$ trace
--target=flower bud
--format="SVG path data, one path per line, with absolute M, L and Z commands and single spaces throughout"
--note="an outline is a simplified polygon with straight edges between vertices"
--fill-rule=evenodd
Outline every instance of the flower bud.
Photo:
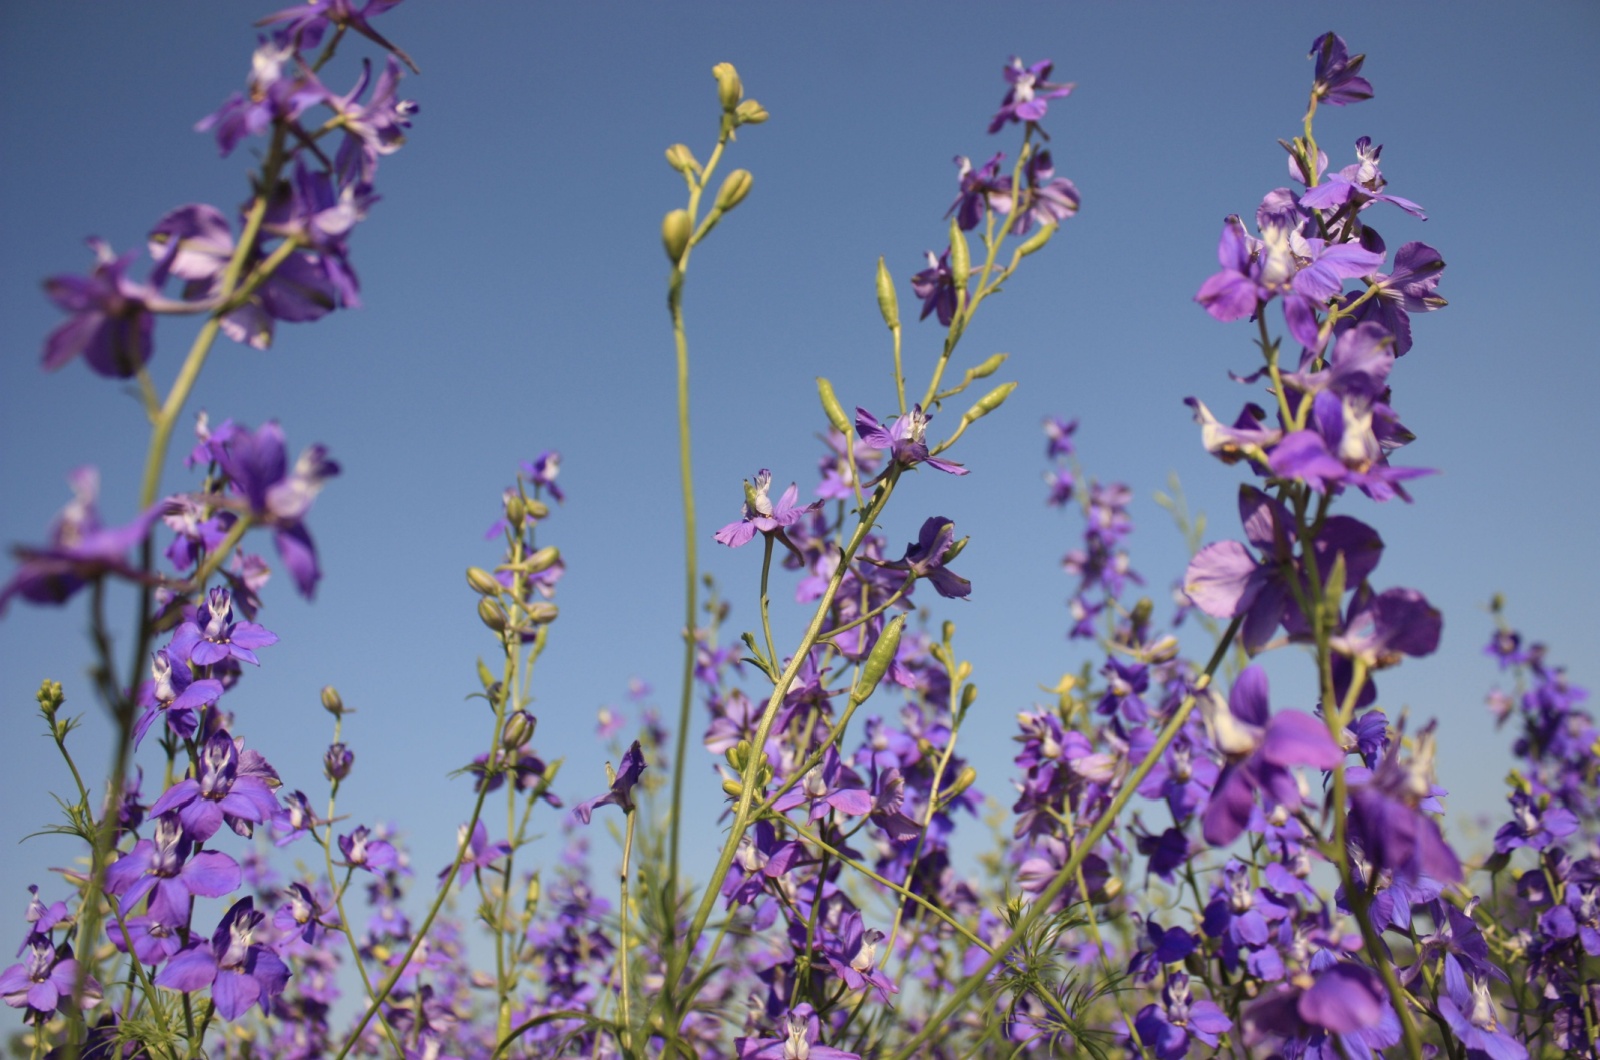
M 498 603 L 487 597 L 480 597 L 477 610 L 481 621 L 489 628 L 498 633 L 503 633 L 508 625 L 508 619 L 505 611 Z
M 996 353 L 977 366 L 969 370 L 968 375 L 971 379 L 988 378 L 1008 359 L 1009 355 L 1005 353 Z
M 892 331 L 900 327 L 897 296 L 891 277 L 886 267 L 884 260 L 880 255 L 876 276 L 876 293 L 881 315 L 887 327 Z
M 537 499 L 528 498 L 523 500 L 523 508 L 527 517 L 536 520 L 540 520 L 549 516 L 549 508 L 545 503 Z
M 969 765 L 962 768 L 952 783 L 946 788 L 940 791 L 939 798 L 941 806 L 946 806 L 972 786 L 978 776 L 975 768 Z
M 320 693 L 320 700 L 322 705 L 327 712 L 337 717 L 349 712 L 343 704 L 342 698 L 334 686 L 330 685 L 323 687 Z
M 330 745 L 325 754 L 323 763 L 326 777 L 331 781 L 337 782 L 341 781 L 347 777 L 353 765 L 353 754 L 344 743 L 338 742 Z
M 470 588 L 481 595 L 486 596 L 494 595 L 501 591 L 502 587 L 491 573 L 479 567 L 469 567 L 466 573 L 466 577 Z
M 501 746 L 507 751 L 515 751 L 526 745 L 531 740 L 538 721 L 528 712 L 519 710 L 511 714 L 506 720 L 501 737 Z
M 1124 885 L 1121 879 L 1116 876 L 1110 876 L 1097 888 L 1090 892 L 1089 898 L 1092 903 L 1098 905 L 1104 905 L 1114 900 L 1122 893 Z
M 742 774 L 749 760 L 751 749 L 750 741 L 742 738 L 733 746 L 727 749 L 725 753 L 725 759 L 732 768 Z
M 526 573 L 533 574 L 540 573 L 554 566 L 560 559 L 559 550 L 554 546 L 544 546 L 533 553 L 523 562 L 523 568 Z
M 725 178 L 718 192 L 715 202 L 715 209 L 725 212 L 737 206 L 749 194 L 753 181 L 752 173 L 744 169 L 735 169 Z
M 700 166 L 687 145 L 676 143 L 666 149 L 665 156 L 668 163 L 673 169 L 683 173 L 698 173 Z
M 526 504 L 522 498 L 514 493 L 506 498 L 504 505 L 505 514 L 514 529 L 520 529 L 526 517 L 527 511 Z
M 527 606 L 526 611 L 530 622 L 534 624 L 546 624 L 554 621 L 559 616 L 559 609 L 557 605 L 546 602 L 536 602 Z
M 769 115 L 765 108 L 755 100 L 745 100 L 739 104 L 734 113 L 736 121 L 740 124 L 761 124 L 768 120 Z
M 64 693 L 60 683 L 48 679 L 42 682 L 36 696 L 40 709 L 45 718 L 53 724 L 56 713 L 64 701 Z
M 953 562 L 961 553 L 970 541 L 970 535 L 956 541 L 945 551 L 941 557 L 941 564 L 947 565 Z
M 1135 604 L 1130 613 L 1130 621 L 1135 628 L 1145 627 L 1150 620 L 1153 610 L 1153 602 L 1147 597 L 1141 597 Z
M 742 82 L 733 64 L 723 62 L 715 65 L 712 71 L 717 83 L 718 97 L 724 112 L 732 113 L 736 110 L 743 96 Z
M 866 701 L 874 691 L 895 658 L 905 623 L 905 615 L 898 615 L 887 623 L 869 653 L 855 688 L 851 694 L 851 700 L 859 704 Z
M 723 781 L 722 788 L 727 795 L 736 798 L 740 796 L 743 790 L 743 785 L 738 779 L 732 778 L 728 778 Z
M 826 416 L 832 426 L 847 438 L 850 433 L 850 422 L 836 396 L 831 383 L 827 378 L 819 376 L 817 382 L 819 396 Z
M 1015 382 L 1009 382 L 1001 385 L 988 393 L 963 414 L 963 419 L 968 422 L 976 421 L 999 408 L 1015 389 L 1017 385 Z
M 966 290 L 970 275 L 970 251 L 965 235 L 959 227 L 957 218 L 952 217 L 950 225 L 949 267 L 953 284 L 958 294 Z
M 1048 224 L 1043 226 L 1022 243 L 1018 250 L 1019 256 L 1025 257 L 1043 248 L 1050 241 L 1059 226 L 1055 224 Z
M 692 232 L 692 224 L 688 212 L 683 209 L 676 209 L 667 213 L 663 219 L 661 232 L 663 244 L 669 261 L 675 265 L 680 261 L 688 245 Z

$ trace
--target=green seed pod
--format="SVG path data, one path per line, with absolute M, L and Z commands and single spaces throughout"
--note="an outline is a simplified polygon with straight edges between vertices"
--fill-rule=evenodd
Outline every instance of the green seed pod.
M 676 143 L 666 149 L 665 156 L 668 163 L 672 168 L 680 172 L 688 174 L 698 173 L 700 166 L 687 145 Z
M 894 659 L 900 642 L 905 622 L 905 615 L 898 615 L 886 624 L 877 641 L 869 653 L 856 686 L 850 695 L 853 702 L 860 703 L 865 702 L 875 690 Z
M 882 257 L 879 257 L 876 278 L 876 293 L 880 312 L 887 327 L 892 331 L 900 327 L 897 296 L 893 282 Z
M 504 610 L 493 600 L 487 597 L 480 597 L 477 611 L 481 621 L 489 628 L 498 633 L 503 633 L 508 625 L 508 619 Z
M 544 571 L 554 566 L 560 559 L 559 550 L 554 546 L 546 546 L 532 553 L 524 562 L 523 567 L 527 573 L 536 574 Z
M 549 516 L 549 506 L 539 500 L 530 498 L 523 501 L 524 509 L 527 516 L 535 520 L 540 520 Z
M 1021 244 L 1018 251 L 1019 255 L 1023 257 L 1031 255 L 1044 247 L 1054 235 L 1058 226 L 1054 224 L 1049 224 L 1042 227 Z
M 969 370 L 968 375 L 973 379 L 988 378 L 1008 359 L 1009 355 L 1005 353 L 996 353 L 977 366 Z
M 763 106 L 756 101 L 747 99 L 739 104 L 734 113 L 736 121 L 740 124 L 761 124 L 769 119 L 769 114 Z
M 965 235 L 957 224 L 957 219 L 952 217 L 949 232 L 950 245 L 949 250 L 949 266 L 954 287 L 958 293 L 966 290 L 970 275 L 970 251 Z
M 715 65 L 712 71 L 717 83 L 719 100 L 724 111 L 730 113 L 735 111 L 743 96 L 742 82 L 733 64 L 723 62 Z
M 537 721 L 529 712 L 519 710 L 511 714 L 506 720 L 501 737 L 501 746 L 507 751 L 515 751 L 527 745 L 535 732 Z
M 664 249 L 670 262 L 675 265 L 680 261 L 692 235 L 692 223 L 688 212 L 683 209 L 675 209 L 667 213 L 663 219 L 661 232 Z
M 325 710 L 337 718 L 347 712 L 340 695 L 333 685 L 323 686 L 320 695 L 321 703 Z
M 466 573 L 466 578 L 470 588 L 481 595 L 488 596 L 498 594 L 503 588 L 490 572 L 478 567 L 469 567 Z
M 546 624 L 554 621 L 559 616 L 559 609 L 557 605 L 546 602 L 537 602 L 527 606 L 526 611 L 530 622 L 534 624 Z
M 831 425 L 842 434 L 848 436 L 851 428 L 850 422 L 837 398 L 830 381 L 825 377 L 818 376 L 817 381 L 819 396 L 825 413 Z
M 725 212 L 734 208 L 749 194 L 753 181 L 752 173 L 744 169 L 737 169 L 728 174 L 718 192 L 715 202 L 715 209 Z
M 1130 620 L 1135 628 L 1143 627 L 1149 622 L 1153 609 L 1153 602 L 1147 597 L 1142 597 L 1136 603 L 1130 612 Z
M 976 403 L 962 416 L 968 422 L 974 422 L 999 408 L 1015 389 L 1017 385 L 1015 382 L 1008 382 L 1001 385 L 988 393 Z
M 519 496 L 514 494 L 505 500 L 504 509 L 508 520 L 512 525 L 514 529 L 520 529 L 525 519 L 527 512 L 526 502 Z

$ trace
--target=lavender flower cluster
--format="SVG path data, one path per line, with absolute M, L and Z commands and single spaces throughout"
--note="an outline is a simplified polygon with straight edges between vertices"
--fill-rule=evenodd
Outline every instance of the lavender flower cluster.
M 83 841 L 88 867 L 62 871 L 61 901 L 31 892 L 18 962 L 0 971 L 0 999 L 23 1015 L 18 1047 L 35 1057 L 719 1057 L 778 1060 L 1049 1055 L 1518 1058 L 1600 1054 L 1600 728 L 1548 653 L 1500 622 L 1486 650 L 1513 684 L 1488 703 L 1516 733 L 1507 817 L 1480 858 L 1445 837 L 1432 724 L 1388 717 L 1375 675 L 1437 648 L 1443 620 L 1419 590 L 1373 584 L 1385 548 L 1378 530 L 1335 503 L 1400 499 L 1427 470 L 1390 463 L 1414 437 L 1396 413 L 1390 375 L 1413 346 L 1412 316 L 1440 308 L 1441 254 L 1416 240 L 1390 254 L 1369 218 L 1424 211 L 1389 191 L 1370 139 L 1335 173 L 1313 136 L 1316 111 L 1372 98 L 1361 57 L 1330 32 L 1313 41 L 1314 78 L 1301 134 L 1285 142 L 1291 186 L 1267 192 L 1250 227 L 1232 215 L 1197 303 L 1220 322 L 1252 321 L 1265 396 L 1226 421 L 1190 397 L 1204 449 L 1240 471 L 1240 539 L 1196 545 L 1165 627 L 1132 563 L 1131 487 L 1084 474 L 1075 420 L 1046 419 L 1047 504 L 1083 512 L 1082 540 L 1061 560 L 1072 584 L 1066 636 L 1096 654 L 1016 718 L 1014 777 L 982 787 L 959 742 L 980 695 L 943 602 L 972 596 L 955 523 L 924 511 L 893 531 L 888 506 L 905 475 L 974 471 L 944 455 L 1015 390 L 1002 382 L 953 416 L 952 403 L 1005 364 L 998 354 L 946 377 L 975 314 L 1081 207 L 1077 188 L 1056 172 L 1043 122 L 1074 87 L 1014 58 L 989 133 L 1021 132 L 1014 160 L 959 158 L 945 246 L 908 283 L 943 332 L 920 395 L 908 386 L 897 285 L 880 259 L 876 295 L 893 350 L 893 390 L 847 411 L 826 377 L 817 381 L 827 432 L 810 496 L 763 468 L 744 483 L 737 517 L 707 537 L 730 548 L 762 544 L 754 628 L 730 637 L 733 608 L 695 566 L 699 532 L 684 463 L 688 579 L 683 685 L 675 724 L 641 705 L 637 739 L 608 707 L 600 719 L 616 765 L 587 763 L 571 810 L 553 787 L 562 764 L 535 751 L 530 679 L 561 615 L 554 596 L 567 565 L 542 532 L 564 495 L 555 451 L 521 465 L 486 536 L 502 551 L 465 579 L 494 653 L 477 667 L 486 749 L 460 770 L 472 793 L 453 857 L 423 896 L 400 834 L 338 814 L 340 789 L 358 775 L 338 691 L 323 690 L 333 738 L 320 758 L 327 802 L 289 786 L 243 735 L 227 696 L 279 638 L 258 622 L 271 568 L 245 546 L 266 530 L 299 592 L 312 597 L 321 573 L 306 517 L 338 465 L 317 445 L 290 462 L 282 428 L 197 419 L 190 491 L 160 494 L 173 428 L 217 335 L 263 348 L 280 321 L 305 322 L 359 301 L 347 241 L 372 204 L 378 162 L 399 149 L 416 107 L 398 95 L 407 57 L 372 25 L 396 0 L 316 0 L 265 18 L 247 89 L 200 123 L 227 155 L 249 137 L 267 145 L 237 220 L 205 204 L 176 208 L 151 229 L 147 280 L 98 242 L 94 273 L 45 284 L 69 318 L 45 340 L 47 369 L 81 356 L 98 375 L 137 380 L 152 424 L 140 512 L 125 526 L 102 525 L 94 470 L 72 473 L 73 498 L 42 546 L 24 546 L 0 604 L 91 598 L 96 687 L 117 737 L 106 786 L 83 779 L 61 684 L 44 681 L 39 710 L 76 786 L 59 830 Z M 688 330 L 681 297 L 693 251 L 753 189 L 745 169 L 710 184 L 737 131 L 769 118 L 725 62 L 713 69 L 721 118 L 705 164 L 681 143 L 666 151 L 688 199 L 663 219 L 684 454 L 689 453 Z M 690 880 L 679 859 L 690 731 L 699 732 L 726 794 L 723 845 L 706 879 Z M 174 313 L 203 321 L 167 393 L 151 378 L 155 318 Z M 384 72 L 341 95 L 323 86 L 324 69 L 352 33 L 383 49 Z M 114 581 L 136 588 L 135 670 L 122 682 L 102 603 Z M 1283 648 L 1311 662 L 1311 701 L 1276 708 L 1260 656 Z M 768 588 L 775 556 L 811 617 L 792 650 L 774 641 Z M 621 876 L 597 885 L 587 837 L 603 823 L 621 840 Z M 1215 641 L 1205 660 L 1187 657 L 1176 630 L 1195 611 Z M 554 866 L 528 865 L 527 846 L 554 824 L 567 845 Z M 975 865 L 956 856 L 961 825 L 996 839 Z M 318 855 L 286 876 L 274 852 L 297 846 Z M 1294 360 L 1271 326 L 1278 301 Z M 478 929 L 451 911 L 460 895 Z

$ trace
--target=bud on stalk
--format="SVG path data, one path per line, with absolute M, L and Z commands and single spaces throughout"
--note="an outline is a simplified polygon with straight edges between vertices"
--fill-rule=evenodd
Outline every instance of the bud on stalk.
M 466 573 L 466 578 L 470 588 L 482 596 L 496 595 L 503 588 L 490 572 L 478 567 L 469 567 Z
M 560 559 L 559 550 L 554 546 L 544 546 L 533 553 L 524 561 L 523 568 L 526 573 L 533 574 L 540 573 L 554 566 Z
M 727 176 L 719 189 L 715 202 L 715 209 L 724 212 L 732 209 L 745 199 L 751 188 L 753 181 L 751 173 L 744 169 L 736 169 Z
M 676 143 L 666 149 L 665 156 L 668 163 L 672 168 L 682 173 L 691 174 L 699 172 L 700 166 L 687 145 Z
M 881 256 L 878 262 L 876 277 L 876 293 L 880 312 L 887 327 L 892 331 L 900 326 L 897 296 L 891 277 L 886 267 L 884 260 Z
M 873 693 L 895 658 L 905 623 L 905 615 L 898 615 L 886 624 L 877 641 L 869 653 L 856 686 L 851 695 L 851 700 L 858 704 L 866 701 Z
M 733 64 L 723 62 L 715 65 L 712 71 L 717 83 L 718 97 L 724 112 L 732 113 L 736 110 L 743 96 L 742 82 Z
M 952 218 L 950 226 L 949 266 L 953 285 L 958 293 L 965 291 L 968 285 L 971 268 L 969 247 L 965 235 L 960 228 L 956 218 Z
M 676 209 L 667 213 L 663 219 L 661 232 L 663 244 L 669 261 L 675 265 L 680 261 L 688 245 L 692 232 L 692 225 L 688 212 L 683 209 Z
M 500 605 L 486 596 L 479 599 L 478 612 L 481 621 L 489 628 L 498 633 L 502 633 L 506 630 L 508 623 L 507 615 Z
M 830 381 L 825 377 L 818 376 L 817 381 L 819 396 L 825 413 L 831 425 L 842 434 L 848 436 L 850 432 L 850 422 L 837 398 Z
M 963 416 L 963 421 L 973 422 L 998 409 L 1018 385 L 1014 382 L 1008 382 L 1001 385 L 988 393 L 970 408 Z
M 754 100 L 745 100 L 739 104 L 734 113 L 736 121 L 740 124 L 761 124 L 768 120 L 769 114 L 763 106 Z

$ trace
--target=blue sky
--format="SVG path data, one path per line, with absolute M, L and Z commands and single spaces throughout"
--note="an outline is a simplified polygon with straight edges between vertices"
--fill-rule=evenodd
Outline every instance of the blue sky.
M 1007 56 L 1050 57 L 1079 90 L 1048 118 L 1058 171 L 1079 184 L 1084 210 L 984 311 L 962 346 L 968 364 L 1003 350 L 1018 391 L 953 453 L 973 470 L 962 480 L 922 473 L 901 492 L 884 525 L 896 546 L 936 513 L 973 537 L 959 568 L 975 585 L 971 602 L 937 602 L 932 619 L 952 618 L 982 694 L 966 743 L 985 790 L 1009 804 L 1010 723 L 1085 652 L 1064 640 L 1069 579 L 1056 566 L 1081 524 L 1044 505 L 1041 417 L 1076 415 L 1085 470 L 1135 488 L 1135 561 L 1160 601 L 1185 562 L 1182 542 L 1150 497 L 1175 472 L 1218 536 L 1233 536 L 1238 473 L 1205 458 L 1182 398 L 1194 394 L 1229 415 L 1245 396 L 1225 372 L 1253 367 L 1249 326 L 1214 323 L 1190 299 L 1214 266 L 1219 223 L 1287 181 L 1279 139 L 1298 132 L 1315 36 L 1333 28 L 1367 56 L 1374 101 L 1320 112 L 1318 137 L 1339 167 L 1362 134 L 1382 143 L 1390 190 L 1423 204 L 1431 220 L 1370 214 L 1392 246 L 1422 238 L 1444 253 L 1447 309 L 1415 322 L 1416 346 L 1394 373 L 1395 407 L 1420 438 L 1405 456 L 1444 473 L 1416 484 L 1414 506 L 1347 498 L 1340 509 L 1372 522 L 1389 545 L 1376 583 L 1417 587 L 1446 613 L 1441 651 L 1382 677 L 1383 704 L 1440 719 L 1441 775 L 1457 814 L 1498 812 L 1507 756 L 1484 710 L 1488 595 L 1506 591 L 1512 617 L 1593 685 L 1600 575 L 1592 558 L 1599 481 L 1592 332 L 1600 223 L 1579 192 L 1600 168 L 1600 16 L 1592 5 L 1064 5 L 1013 10 L 954 5 L 408 4 L 382 24 L 424 69 L 406 88 L 422 107 L 409 145 L 382 166 L 379 203 L 352 242 L 365 308 L 282 330 L 272 351 L 219 347 L 190 407 L 253 424 L 280 418 L 293 448 L 324 441 L 345 467 L 311 517 L 328 576 L 312 606 L 275 582 L 262 621 L 283 637 L 231 699 L 242 729 L 294 786 L 317 791 L 328 726 L 316 690 L 332 682 L 359 711 L 345 731 L 358 759 L 345 807 L 358 820 L 393 819 L 414 836 L 419 868 L 442 864 L 470 801 L 466 783 L 446 779 L 488 736 L 482 704 L 469 702 L 475 657 L 491 650 L 461 572 L 495 557 L 481 538 L 519 461 L 559 448 L 569 500 L 548 526 L 569 563 L 552 643 L 535 680 L 539 749 L 567 760 L 559 789 L 573 801 L 604 787 L 593 717 L 638 675 L 673 709 L 681 616 L 671 347 L 657 225 L 683 191 L 660 152 L 680 139 L 704 156 L 716 126 L 712 63 L 732 60 L 773 120 L 740 136 L 729 162 L 754 171 L 754 192 L 694 259 L 688 297 L 703 560 L 735 605 L 731 633 L 754 624 L 759 553 L 716 547 L 709 534 L 738 511 L 741 479 L 763 466 L 810 486 L 822 427 L 812 377 L 829 375 L 847 405 L 892 406 L 889 348 L 872 295 L 879 254 L 902 285 L 943 235 L 958 153 L 981 160 L 1016 141 L 985 134 Z M 60 318 L 38 287 L 43 276 L 87 270 L 86 235 L 129 248 L 172 206 L 199 200 L 229 209 L 244 197 L 245 158 L 224 159 L 191 125 L 244 83 L 257 9 L 237 4 L 88 5 L 30 2 L 0 10 L 0 351 L 0 540 L 37 541 L 67 496 L 66 471 L 87 462 L 102 468 L 108 521 L 128 519 L 145 437 L 137 402 L 78 363 L 49 376 L 37 368 L 42 339 Z M 90 769 L 106 756 L 86 681 L 85 609 L 82 600 L 60 610 L 14 607 L 0 623 L 0 789 L 11 839 L 47 822 L 66 779 L 30 710 L 39 680 L 54 676 L 91 723 L 81 737 Z M 0 903 L 74 856 L 64 841 L 38 838 L 0 861 Z M 1305 667 L 1287 653 L 1273 664 L 1276 703 L 1309 706 Z M 908 376 L 924 379 L 941 336 L 933 324 L 907 327 Z M 159 331 L 153 373 L 169 383 L 189 336 L 181 322 Z M 709 823 L 719 795 L 706 759 L 696 760 L 689 812 Z M 793 640 L 804 616 L 779 605 L 778 634 Z M 714 829 L 690 833 L 709 857 Z

